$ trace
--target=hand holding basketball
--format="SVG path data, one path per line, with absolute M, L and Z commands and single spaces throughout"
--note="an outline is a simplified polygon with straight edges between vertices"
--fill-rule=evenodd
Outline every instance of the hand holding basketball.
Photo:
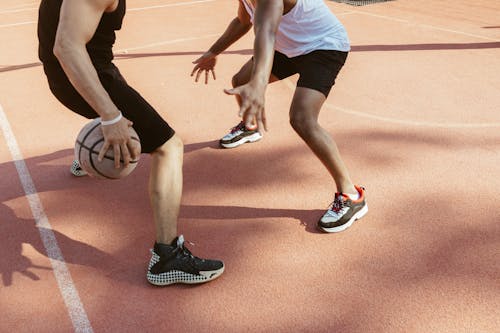
M 130 126 L 131 122 L 126 119 L 122 119 L 115 124 L 107 125 L 102 126 L 99 117 L 85 125 L 78 135 L 75 145 L 75 158 L 79 161 L 82 168 L 90 175 L 96 178 L 107 179 L 117 179 L 125 177 L 133 171 L 138 163 L 141 150 L 140 140 L 134 129 Z M 107 145 L 105 136 L 107 136 Z
M 129 120 L 125 118 L 121 118 L 117 123 L 108 125 L 101 125 L 104 138 L 104 143 L 99 153 L 98 161 L 102 162 L 104 156 L 110 147 L 113 149 L 114 163 L 116 169 L 120 168 L 120 162 L 122 159 L 125 167 L 129 165 L 131 159 L 135 160 L 140 153 L 140 149 L 138 152 L 136 146 L 135 149 L 131 139 L 130 127 L 134 124 Z

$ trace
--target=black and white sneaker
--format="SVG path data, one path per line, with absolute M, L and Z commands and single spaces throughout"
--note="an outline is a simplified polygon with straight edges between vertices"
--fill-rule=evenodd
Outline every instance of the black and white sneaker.
M 80 164 L 78 160 L 74 160 L 70 168 L 70 171 L 74 176 L 79 177 L 86 176 L 87 174 L 87 172 L 82 169 Z
M 152 255 L 148 268 L 147 277 L 148 282 L 154 285 L 160 286 L 164 286 L 177 283 L 194 284 L 203 283 L 214 279 L 220 276 L 224 270 L 224 266 L 223 261 L 203 259 L 193 256 L 189 250 L 184 245 L 184 237 L 181 235 L 174 239 L 170 245 L 155 243 L 154 247 L 151 251 Z
M 333 202 L 327 211 L 319 221 L 317 226 L 325 232 L 339 232 L 344 230 L 351 226 L 355 221 L 363 217 L 368 211 L 368 207 L 365 200 L 365 188 L 356 185 L 355 187 L 359 194 L 359 198 L 356 200 L 352 200 L 346 195 L 342 193 L 336 193 Z
M 259 140 L 264 136 L 259 131 L 255 130 L 251 130 L 247 129 L 244 123 L 240 121 L 240 123 L 231 129 L 230 133 L 226 134 L 219 142 L 221 147 L 226 148 L 233 148 L 241 145 L 248 142 L 254 142 Z

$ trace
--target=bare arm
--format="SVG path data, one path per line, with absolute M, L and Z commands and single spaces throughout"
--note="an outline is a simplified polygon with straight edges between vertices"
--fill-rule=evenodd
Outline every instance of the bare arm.
M 86 44 L 90 41 L 96 30 L 102 15 L 108 7 L 112 5 L 115 0 L 98 1 L 100 0 L 64 0 L 62 4 L 59 23 L 55 41 L 54 52 L 69 79 L 75 88 L 96 112 L 100 115 L 103 120 L 109 120 L 114 118 L 119 114 L 119 110 L 114 104 L 100 82 L 96 71 L 92 63 L 89 55 L 86 49 Z
M 239 3 L 238 12 L 238 16 L 232 20 L 221 37 L 213 44 L 208 51 L 218 55 L 225 50 L 231 45 L 238 40 L 249 31 L 253 24 L 250 22 L 250 18 L 243 5 L 240 1 Z
M 267 123 L 265 115 L 265 92 L 271 72 L 273 60 L 275 39 L 277 30 L 283 13 L 284 6 L 282 0 L 256 0 L 256 7 L 254 17 L 254 29 L 255 33 L 254 48 L 254 64 L 250 81 L 245 85 L 224 91 L 232 95 L 239 95 L 242 101 L 239 113 L 245 123 L 246 127 L 251 129 L 256 127 L 260 130 L 267 129 Z
M 54 53 L 73 86 L 88 103 L 99 115 L 102 120 L 110 120 L 116 118 L 120 113 L 101 83 L 87 51 L 86 46 L 94 34 L 104 12 L 113 8 L 116 4 L 116 0 L 63 0 L 60 15 L 60 19 L 55 40 Z M 124 118 L 117 123 L 112 125 L 102 126 L 105 142 L 99 156 L 100 160 L 109 147 L 113 147 L 115 159 L 115 166 L 119 167 L 121 154 L 128 165 L 130 158 L 128 146 L 133 145 L 130 138 L 129 126 L 131 126 L 131 122 Z M 132 148 L 132 157 L 139 153 Z
M 205 83 L 208 83 L 208 73 L 211 72 L 215 80 L 215 74 L 214 69 L 216 62 L 216 57 L 249 31 L 252 26 L 249 16 L 241 2 L 239 2 L 238 12 L 238 16 L 231 21 L 225 31 L 211 47 L 199 58 L 193 62 L 195 66 L 191 74 L 192 77 L 197 72 L 195 81 L 197 82 L 201 73 L 205 70 Z
M 259 85 L 267 86 L 272 67 L 274 51 L 275 38 L 284 8 L 282 0 L 256 0 L 257 4 L 254 19 L 255 40 L 254 41 L 254 66 L 251 81 L 253 81 Z

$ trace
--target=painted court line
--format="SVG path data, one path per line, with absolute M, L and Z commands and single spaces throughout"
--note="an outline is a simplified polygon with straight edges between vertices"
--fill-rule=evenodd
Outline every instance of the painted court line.
M 179 39 L 167 40 L 153 43 L 141 45 L 139 46 L 120 49 L 113 52 L 120 54 L 126 54 L 130 51 L 132 51 L 160 46 L 190 41 L 202 39 L 207 38 L 211 38 L 216 36 L 220 36 L 220 32 L 216 34 L 212 34 L 194 37 L 180 38 Z
M 452 129 L 452 128 L 459 129 L 468 129 L 495 128 L 500 127 L 500 122 L 484 123 L 449 123 L 427 122 L 400 119 L 382 116 L 374 115 L 369 113 L 347 109 L 341 107 L 335 106 L 325 101 L 324 105 L 328 108 L 347 114 L 379 121 L 388 123 L 392 123 L 401 125 L 419 127 L 447 128 Z M 285 79 L 284 82 L 286 86 L 292 90 L 295 90 L 295 86 L 289 79 Z
M 15 26 L 30 25 L 38 23 L 35 21 L 27 21 L 25 22 L 21 22 L 17 23 L 9 24 L 0 25 L 0 28 L 17 27 Z
M 357 10 L 354 10 L 353 13 L 356 13 L 369 16 L 382 18 L 385 19 L 416 26 L 433 29 L 439 31 L 452 33 L 466 36 L 493 41 L 500 41 L 499 39 L 484 36 L 476 34 L 469 33 L 457 30 L 445 28 L 440 27 L 432 25 L 417 23 L 412 22 L 408 20 L 396 18 L 390 16 L 371 13 Z
M 61 252 L 49 221 L 37 192 L 34 184 L 7 118 L 1 105 L 0 106 L 0 127 L 14 162 L 23 188 L 31 209 L 38 230 L 54 272 L 60 292 L 62 296 L 70 316 L 75 332 L 83 332 L 88 333 L 93 331 L 72 279 Z
M 127 9 L 127 12 L 141 11 L 146 10 L 164 8 L 168 7 L 187 6 L 195 4 L 211 2 L 218 1 L 216 0 L 197 0 L 199 1 L 181 2 L 171 3 L 163 5 L 147 6 Z M 38 7 L 32 7 L 28 8 L 18 8 L 20 9 L 15 8 L 3 10 L 0 11 L 0 14 L 8 14 L 21 12 L 32 11 L 38 10 Z
M 127 12 L 140 11 L 152 9 L 156 9 L 169 7 L 186 6 L 196 4 L 212 2 L 217 1 L 215 0 L 199 0 L 197 1 L 183 2 L 171 3 L 163 5 L 159 5 L 143 7 L 139 7 L 135 8 L 127 9 Z

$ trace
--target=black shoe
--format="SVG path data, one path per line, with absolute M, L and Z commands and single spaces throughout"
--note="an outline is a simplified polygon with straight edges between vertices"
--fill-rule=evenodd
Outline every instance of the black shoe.
M 365 189 L 360 186 L 355 186 L 355 187 L 359 194 L 359 200 L 352 200 L 346 195 L 342 193 L 336 193 L 334 201 L 318 223 L 319 228 L 326 232 L 339 232 L 345 230 L 357 220 L 363 217 L 368 211 L 368 207 L 365 200 Z
M 247 129 L 244 123 L 240 122 L 239 124 L 232 128 L 230 132 L 223 137 L 219 142 L 220 146 L 224 148 L 233 148 L 241 145 L 248 142 L 254 142 L 260 140 L 263 136 L 259 131 L 255 130 L 251 130 Z
M 152 257 L 149 263 L 147 275 L 148 282 L 154 285 L 163 286 L 178 283 L 194 284 L 207 282 L 220 276 L 224 270 L 224 266 L 223 261 L 203 259 L 193 256 L 189 250 L 184 245 L 184 237 L 181 235 L 173 240 L 170 245 L 155 243 L 152 253 Z
M 78 160 L 74 160 L 70 168 L 70 171 L 74 176 L 79 177 L 86 176 L 87 174 L 87 172 L 82 169 L 80 164 Z

